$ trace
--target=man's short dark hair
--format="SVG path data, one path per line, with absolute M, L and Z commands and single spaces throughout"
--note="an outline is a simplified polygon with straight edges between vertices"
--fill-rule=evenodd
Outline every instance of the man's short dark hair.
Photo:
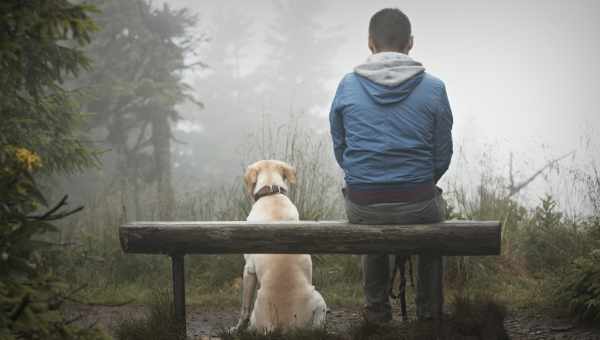
M 379 11 L 372 16 L 369 26 L 369 34 L 376 48 L 380 50 L 387 50 L 400 51 L 404 49 L 407 45 L 411 36 L 411 24 L 409 19 L 403 12 L 396 8 L 386 8 Z

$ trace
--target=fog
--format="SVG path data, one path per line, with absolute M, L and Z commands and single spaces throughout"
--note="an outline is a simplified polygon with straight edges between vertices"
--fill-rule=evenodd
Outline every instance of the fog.
M 383 7 L 399 7 L 412 21 L 415 46 L 411 53 L 413 58 L 423 63 L 427 71 L 445 81 L 454 115 L 454 141 L 456 153 L 447 180 L 473 182 L 484 172 L 491 171 L 499 175 L 508 176 L 509 156 L 514 153 L 515 179 L 523 180 L 554 158 L 575 151 L 563 164 L 572 170 L 598 161 L 600 116 L 597 107 L 600 73 L 597 56 L 600 51 L 599 24 L 600 3 L 596 1 L 504 1 L 488 2 L 465 0 L 448 2 L 432 1 L 254 1 L 213 1 L 169 0 L 168 5 L 173 8 L 187 7 L 199 15 L 194 32 L 199 41 L 189 62 L 201 60 L 206 66 L 187 70 L 183 76 L 204 108 L 186 104 L 177 107 L 184 119 L 177 123 L 178 138 L 187 143 L 176 146 L 179 156 L 175 168 L 189 167 L 185 173 L 201 181 L 209 181 L 224 174 L 239 175 L 241 167 L 240 148 L 265 119 L 275 125 L 286 124 L 293 116 L 317 134 L 327 138 L 329 106 L 339 80 L 370 54 L 367 45 L 367 26 L 372 14 Z M 575 201 L 556 169 L 533 183 L 521 198 L 525 201 L 534 201 L 545 192 L 551 192 L 574 205 Z
M 455 134 L 458 140 L 477 144 L 496 143 L 515 150 L 534 148 L 544 145 L 558 153 L 578 148 L 582 137 L 592 137 L 600 120 L 596 105 L 600 67 L 597 62 L 597 56 L 600 51 L 600 22 L 596 20 L 600 5 L 597 1 L 512 1 L 488 2 L 459 0 L 451 2 L 427 1 L 327 1 L 317 5 L 317 1 L 302 1 L 300 6 L 317 9 L 312 17 L 323 26 L 323 35 L 334 30 L 339 41 L 333 41 L 335 53 L 332 59 L 322 61 L 331 65 L 329 80 L 321 86 L 331 99 L 339 79 L 370 54 L 366 46 L 368 20 L 375 11 L 384 7 L 399 7 L 411 18 L 416 43 L 411 55 L 425 65 L 428 71 L 446 81 L 455 117 Z M 247 72 L 262 60 L 268 58 L 271 52 L 265 42 L 268 29 L 277 18 L 272 1 L 169 1 L 175 6 L 186 6 L 201 14 L 201 22 L 209 35 L 212 28 L 210 21 L 214 15 L 226 15 L 230 10 L 251 22 L 252 39 L 245 50 L 247 60 L 242 61 L 242 72 Z M 329 101 L 320 102 L 316 115 L 320 117 L 325 128 Z

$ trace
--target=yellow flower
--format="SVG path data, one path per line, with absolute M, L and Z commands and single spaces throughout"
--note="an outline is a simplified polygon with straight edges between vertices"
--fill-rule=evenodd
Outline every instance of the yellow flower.
M 15 156 L 28 171 L 31 171 L 41 166 L 41 160 L 39 156 L 33 152 L 27 149 L 23 148 L 16 148 Z

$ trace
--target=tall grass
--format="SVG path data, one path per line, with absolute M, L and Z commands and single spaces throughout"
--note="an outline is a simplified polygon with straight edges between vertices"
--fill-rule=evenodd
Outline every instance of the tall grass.
M 63 263 L 63 270 L 72 284 L 87 286 L 82 292 L 90 300 L 107 302 L 148 301 L 153 291 L 170 285 L 170 261 L 164 256 L 123 254 L 118 239 L 118 226 L 128 220 L 128 214 L 120 192 L 131 188 L 112 188 L 89 200 L 83 213 L 67 221 L 60 236 L 60 242 L 72 244 Z M 297 207 L 302 220 L 339 219 L 344 215 L 340 191 L 340 183 L 329 164 L 327 144 L 293 125 L 289 126 L 265 128 L 249 139 L 248 149 L 242 151 L 243 163 L 248 164 L 260 159 L 276 159 L 283 160 L 295 166 L 299 180 L 298 185 L 291 188 L 290 197 Z M 239 304 L 239 280 L 243 262 L 241 255 L 214 255 L 210 256 L 188 256 L 186 263 L 189 301 L 207 306 L 233 306 Z M 240 176 L 230 183 L 196 187 L 188 187 L 177 195 L 174 215 L 176 220 L 245 220 L 251 207 L 251 200 L 243 190 L 242 175 L 245 167 L 240 167 Z M 315 256 L 315 284 L 320 288 L 329 289 L 333 300 L 343 304 L 355 303 L 358 296 L 358 257 Z M 158 201 L 150 187 L 141 192 L 140 202 L 144 208 L 144 218 L 150 220 L 157 219 Z
M 506 179 L 487 174 L 481 178 L 475 191 L 470 192 L 461 185 L 452 185 L 445 194 L 449 207 L 449 218 L 488 220 L 499 220 L 503 223 L 502 254 L 496 257 L 449 257 L 446 261 L 446 285 L 449 294 L 469 298 L 484 293 L 507 303 L 511 309 L 549 307 L 564 309 L 564 300 L 558 301 L 557 296 L 574 299 L 589 292 L 572 295 L 555 293 L 561 289 L 574 290 L 560 285 L 559 278 L 568 273 L 573 276 L 571 287 L 577 286 L 588 271 L 573 271 L 575 261 L 596 261 L 591 252 L 599 248 L 600 233 L 598 208 L 593 216 L 577 217 L 563 215 L 553 197 L 544 197 L 534 209 L 528 209 L 506 193 Z M 62 230 L 60 242 L 74 245 L 68 249 L 62 272 L 74 286 L 86 285 L 82 298 L 101 302 L 150 301 L 153 291 L 170 286 L 170 263 L 165 256 L 124 255 L 119 246 L 117 227 L 128 219 L 119 192 L 130 188 L 114 188 L 88 201 L 84 212 L 70 219 Z M 243 164 L 249 164 L 259 159 L 280 159 L 296 166 L 299 184 L 291 189 L 290 195 L 303 219 L 317 220 L 345 218 L 340 190 L 341 180 L 333 164 L 328 139 L 300 129 L 296 124 L 277 127 L 266 127 L 251 137 L 239 156 Z M 240 277 L 243 261 L 240 255 L 188 256 L 186 269 L 188 301 L 208 307 L 236 307 L 239 303 Z M 250 199 L 243 190 L 241 175 L 245 168 L 240 166 L 240 177 L 228 182 L 186 188 L 177 195 L 174 215 L 177 220 L 244 220 L 251 206 Z M 330 305 L 359 305 L 363 302 L 360 281 L 361 272 L 358 256 L 332 256 L 314 255 L 314 282 Z M 590 202 L 600 208 L 598 171 L 594 168 L 587 176 L 579 176 L 572 181 L 585 181 Z M 157 203 L 154 194 L 148 189 L 140 195 L 147 219 L 156 219 Z M 571 309 L 576 312 L 593 298 L 581 298 L 583 302 Z
M 298 209 L 302 220 L 312 220 L 337 219 L 345 217 L 341 197 L 341 178 L 337 176 L 331 160 L 333 156 L 328 135 L 318 135 L 302 129 L 298 122 L 278 126 L 274 126 L 266 122 L 256 134 L 250 136 L 250 139 L 256 142 L 247 144 L 247 148 L 242 150 L 243 158 L 249 164 L 261 159 L 278 159 L 293 165 L 297 169 L 298 184 L 291 188 L 290 197 Z
M 565 313 L 565 306 L 572 305 L 571 301 L 575 301 L 573 288 L 585 280 L 584 275 L 598 275 L 589 271 L 589 264 L 595 260 L 590 253 L 599 248 L 600 233 L 595 232 L 598 218 L 598 211 L 591 215 L 568 216 L 563 213 L 554 197 L 547 195 L 541 198 L 537 206 L 529 210 L 508 194 L 504 179 L 487 175 L 482 177 L 475 194 L 466 192 L 461 186 L 453 188 L 447 198 L 450 203 L 450 218 L 481 219 L 499 220 L 503 223 L 502 242 L 502 254 L 497 257 L 452 257 L 447 259 L 446 281 L 449 287 L 467 296 L 484 292 L 509 303 L 512 309 L 538 310 L 544 307 L 548 312 Z M 600 298 L 600 288 L 596 291 L 595 299 L 581 296 L 590 292 L 580 291 L 579 298 L 587 301 L 588 305 L 593 304 Z M 593 201 L 597 187 L 588 185 L 589 197 Z M 598 179 L 587 177 L 584 182 L 593 184 Z M 566 287 L 565 279 L 571 275 L 571 287 Z M 582 308 L 580 304 L 571 308 L 574 311 Z M 583 177 L 573 177 L 573 181 L 580 181 Z M 574 272 L 575 268 L 580 268 L 579 273 Z M 596 266 L 600 268 L 596 258 Z
M 568 265 L 563 266 L 560 274 L 561 278 L 556 285 L 555 294 L 558 298 L 557 302 L 564 306 L 568 306 L 569 310 L 580 319 L 593 322 L 597 325 L 600 321 L 600 173 L 594 164 L 591 171 L 583 176 L 587 189 L 587 194 L 594 212 L 593 216 L 579 224 L 577 229 L 585 241 L 586 248 L 571 259 Z

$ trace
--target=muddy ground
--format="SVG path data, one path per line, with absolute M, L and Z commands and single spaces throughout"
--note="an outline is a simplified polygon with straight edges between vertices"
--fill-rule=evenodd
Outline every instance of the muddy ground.
M 545 339 L 580 340 L 600 340 L 600 329 L 594 329 L 568 319 L 555 319 L 542 316 L 526 316 L 513 314 L 508 316 L 504 323 L 505 328 L 511 339 L 532 339 L 536 340 Z M 222 330 L 235 325 L 239 311 L 230 309 L 226 310 L 210 311 L 203 310 L 197 306 L 188 306 L 187 313 L 188 336 L 192 339 L 207 339 L 211 335 L 217 334 Z M 85 324 L 95 323 L 110 334 L 116 325 L 122 320 L 144 316 L 145 310 L 143 305 L 129 305 L 117 307 L 91 306 L 76 305 L 68 307 L 72 314 L 80 314 L 84 317 L 81 322 Z M 333 308 L 328 316 L 327 329 L 333 332 L 342 332 L 352 326 L 361 322 L 361 316 L 358 309 L 344 308 Z

